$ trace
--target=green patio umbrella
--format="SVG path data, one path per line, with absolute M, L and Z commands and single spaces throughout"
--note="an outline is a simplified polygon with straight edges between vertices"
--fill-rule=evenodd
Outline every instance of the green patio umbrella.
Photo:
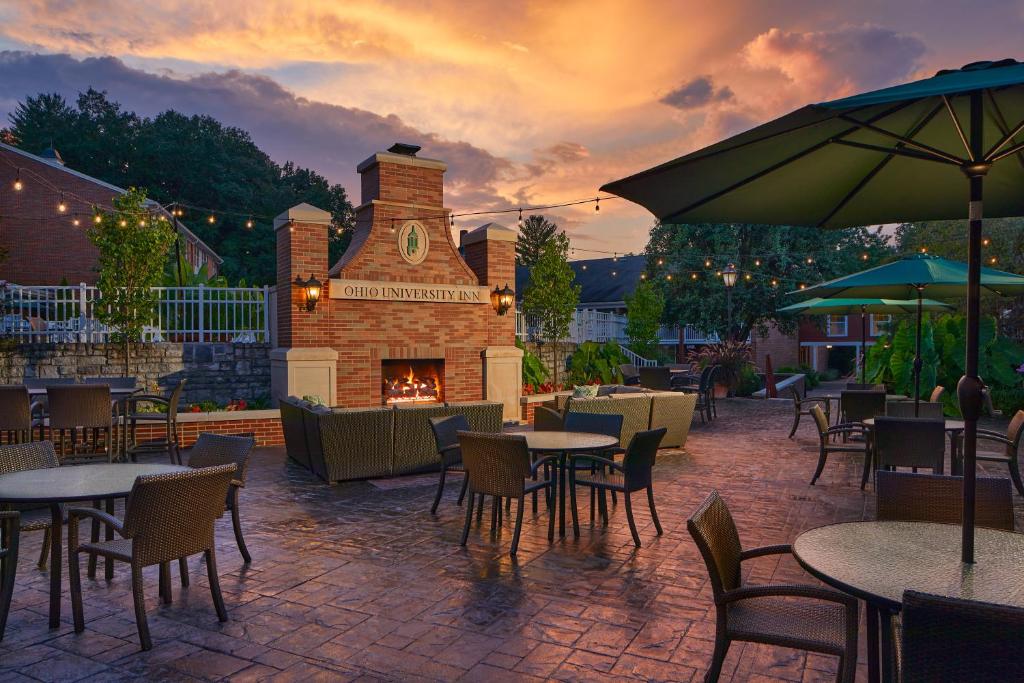
M 925 254 L 918 254 L 813 286 L 793 293 L 814 294 L 826 298 L 840 296 L 888 297 L 923 300 L 924 293 L 936 298 L 961 298 L 967 295 L 968 264 Z M 981 267 L 980 284 L 982 288 L 1000 294 L 1016 294 L 1024 292 L 1024 276 Z M 913 367 L 915 408 L 916 415 L 920 396 L 921 358 L 920 354 L 921 336 L 921 309 L 917 310 L 916 353 Z
M 931 78 L 819 104 L 809 105 L 752 130 L 600 188 L 641 204 L 664 223 L 759 223 L 837 228 L 912 221 L 969 219 L 968 256 L 966 372 L 956 392 L 965 421 L 964 440 L 965 479 L 962 559 L 973 563 L 976 435 L 983 402 L 983 384 L 978 375 L 982 217 L 984 208 L 992 217 L 1024 216 L 1024 64 L 1009 59 L 969 64 L 960 69 L 941 71 Z
M 929 299 L 904 300 L 879 298 L 826 298 L 817 297 L 778 309 L 780 313 L 807 315 L 841 314 L 842 315 L 859 313 L 861 318 L 861 342 L 860 349 L 861 383 L 866 383 L 866 317 L 867 313 L 893 314 L 917 312 L 918 333 L 917 338 L 916 361 L 920 360 L 920 337 L 921 311 L 946 311 L 954 309 L 950 305 Z M 915 362 L 915 368 L 918 373 L 918 385 L 920 365 Z M 915 396 L 915 414 L 917 401 Z

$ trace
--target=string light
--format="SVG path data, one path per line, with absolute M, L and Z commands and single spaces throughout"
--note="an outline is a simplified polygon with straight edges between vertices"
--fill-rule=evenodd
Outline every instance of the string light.
M 617 271 L 613 270 L 612 272 L 611 270 L 611 276 L 613 276 L 613 277 L 617 276 Z
M 142 227 L 146 227 L 146 221 L 144 220 L 140 220 L 139 222 L 139 226 Z
M 761 260 L 759 259 L 755 259 L 755 263 L 754 261 L 755 266 L 759 267 L 761 264 Z
M 21 191 L 23 188 L 23 184 L 20 177 L 20 167 L 16 172 L 16 176 L 15 180 L 13 184 L 13 189 L 16 191 Z
M 804 283 L 800 283 L 798 288 L 802 290 L 806 288 L 806 286 Z
M 210 214 L 207 219 L 208 223 L 210 224 L 214 224 L 216 220 L 215 216 L 212 214 Z
M 618 260 L 617 255 L 618 254 L 613 252 L 613 262 L 617 262 Z
M 711 262 L 709 259 L 704 262 L 705 267 L 709 267 L 711 266 Z
M 928 251 L 927 247 L 921 247 L 920 249 L 920 253 L 924 254 Z
M 595 198 L 595 213 L 596 213 L 600 211 L 599 201 L 600 203 L 600 198 L 598 197 L 599 198 Z
M 869 256 L 866 252 L 861 255 L 861 259 L 865 261 L 868 260 Z
M 523 223 L 522 213 L 522 209 L 520 208 L 518 212 L 518 225 L 519 229 L 522 229 Z
M 773 278 L 771 281 L 771 285 L 774 287 L 776 287 L 778 283 L 776 279 Z
M 80 221 L 77 217 L 72 220 L 72 225 L 76 227 L 77 227 L 80 225 Z
M 813 258 L 809 257 L 807 257 L 806 262 L 808 264 L 812 264 L 813 262 Z
M 997 257 L 993 256 L 990 260 L 990 263 L 993 264 L 997 263 Z
M 647 276 L 646 273 L 641 273 L 641 280 L 646 280 Z
M 660 258 L 659 258 L 657 262 L 657 265 L 661 266 L 664 264 L 664 260 Z
M 99 225 L 102 221 L 102 217 L 99 214 L 95 215 L 93 220 L 95 224 Z
M 254 223 L 251 217 L 251 215 L 247 220 L 245 224 L 245 225 L 247 229 L 252 229 L 254 225 Z M 339 234 L 341 230 L 339 227 Z
M 750 273 L 746 273 L 748 274 L 745 274 L 745 280 L 749 281 L 751 278 L 752 277 Z
M 984 246 L 989 246 L 990 242 L 990 239 L 986 237 L 984 239 L 983 237 L 982 244 Z
M 119 222 L 119 226 L 122 227 L 126 227 L 127 225 L 127 221 L 123 219 L 122 218 Z
M 65 201 L 63 191 L 60 196 L 59 202 L 57 207 L 58 213 L 65 213 L 67 210 L 67 205 Z
M 581 267 L 581 269 L 585 271 L 587 268 L 587 264 L 583 264 Z
M 697 273 L 691 273 L 691 279 L 693 280 L 697 280 L 698 278 L 698 277 Z M 671 278 L 671 276 L 668 277 Z
M 666 274 L 666 279 L 669 281 L 673 280 L 672 279 L 672 274 L 668 274 L 667 276 Z

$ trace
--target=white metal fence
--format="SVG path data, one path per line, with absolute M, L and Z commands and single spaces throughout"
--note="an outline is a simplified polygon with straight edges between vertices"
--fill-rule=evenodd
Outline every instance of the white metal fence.
M 271 341 L 271 287 L 228 288 L 200 286 L 193 287 L 156 287 L 157 303 L 151 322 L 144 327 L 143 341 L 263 343 Z M 23 342 L 68 343 L 80 342 L 95 343 L 110 341 L 116 331 L 100 322 L 97 315 L 103 304 L 97 287 L 83 284 L 75 286 L 25 286 L 0 283 L 0 337 L 13 337 Z
M 585 341 L 594 341 L 598 342 L 615 341 L 623 344 L 628 341 L 625 330 L 627 320 L 626 316 L 590 309 L 578 309 L 574 312 L 570 327 L 569 335 L 564 341 L 575 343 L 581 343 Z M 541 336 L 537 326 L 518 308 L 516 314 L 516 336 L 522 340 L 533 340 Z M 688 324 L 684 329 L 684 343 L 688 345 L 715 343 L 719 341 L 717 334 L 703 332 Z M 659 331 L 660 343 L 667 345 L 679 344 L 678 327 L 663 326 Z

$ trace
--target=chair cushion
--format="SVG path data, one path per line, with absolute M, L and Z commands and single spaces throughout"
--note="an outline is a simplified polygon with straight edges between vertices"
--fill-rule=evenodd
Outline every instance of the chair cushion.
M 728 606 L 727 630 L 730 637 L 737 639 L 834 654 L 842 653 L 845 643 L 845 608 L 840 604 L 818 600 L 775 597 L 761 597 L 736 601 Z

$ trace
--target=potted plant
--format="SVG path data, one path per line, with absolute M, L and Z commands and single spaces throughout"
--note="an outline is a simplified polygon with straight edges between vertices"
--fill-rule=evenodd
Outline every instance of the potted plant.
M 706 345 L 690 353 L 687 359 L 702 369 L 710 365 L 715 365 L 719 368 L 715 378 L 715 398 L 722 398 L 733 394 L 739 383 L 745 368 L 754 366 L 751 346 L 747 342 L 727 340 L 719 343 Z

